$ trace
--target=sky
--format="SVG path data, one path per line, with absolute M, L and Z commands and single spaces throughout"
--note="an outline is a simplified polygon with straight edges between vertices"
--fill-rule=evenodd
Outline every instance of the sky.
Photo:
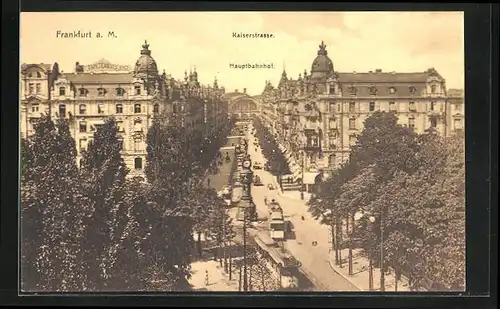
M 146 39 L 159 70 L 179 79 L 184 77 L 184 72 L 196 67 L 200 83 L 212 85 L 215 76 L 228 93 L 245 88 L 249 94 L 256 95 L 261 93 L 268 79 L 276 86 L 285 67 L 288 76 L 295 79 L 306 70 L 310 72 L 312 62 L 317 55 L 318 47 L 322 41 L 326 44 L 329 58 L 333 61 L 335 72 L 364 72 L 377 70 L 402 72 L 422 72 L 433 66 L 446 80 L 447 88 L 464 88 L 464 29 L 462 12 L 73 12 L 53 13 L 23 12 L 20 21 L 20 43 L 21 63 L 58 63 L 62 72 L 74 72 L 75 63 L 90 64 L 103 58 L 115 64 L 133 66 L 140 55 L 141 47 Z M 274 69 L 230 69 L 230 63 L 238 64 L 253 63 L 273 64 Z M 57 38 L 58 32 L 92 31 L 92 38 Z M 274 34 L 274 38 L 253 38 L 241 39 L 233 38 L 233 32 Z M 108 31 L 113 31 L 116 37 L 107 37 Z M 103 34 L 104 38 L 96 38 L 97 31 Z

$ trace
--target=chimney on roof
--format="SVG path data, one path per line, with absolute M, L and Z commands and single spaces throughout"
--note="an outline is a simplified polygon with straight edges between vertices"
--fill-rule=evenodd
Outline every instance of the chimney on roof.
M 243 93 L 246 94 L 247 93 L 247 89 L 245 88 L 243 88 Z
M 377 73 L 381 73 L 382 71 L 382 69 L 376 69 L 375 73 L 376 72 Z
M 234 92 L 237 93 L 238 93 L 238 89 L 235 89 Z
M 369 71 L 369 73 L 373 73 L 373 71 Z

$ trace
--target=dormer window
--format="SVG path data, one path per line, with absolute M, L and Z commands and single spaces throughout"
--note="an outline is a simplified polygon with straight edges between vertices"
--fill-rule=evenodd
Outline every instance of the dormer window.
M 135 93 L 135 95 L 140 95 L 141 93 L 141 88 L 139 85 L 134 87 Z
M 59 90 L 59 94 L 60 96 L 64 96 L 65 94 L 65 87 L 60 87 Z
M 135 104 L 134 107 L 134 113 L 141 113 L 141 104 Z
M 377 88 L 375 86 L 371 86 L 369 89 L 370 95 L 376 95 L 377 93 Z
M 37 71 L 37 77 L 40 78 L 41 78 L 41 73 Z
M 329 90 L 329 94 L 335 94 L 335 85 L 330 85 Z
M 116 95 L 119 96 L 124 96 L 125 92 L 126 91 L 122 88 L 117 88 L 116 91 Z
M 412 86 L 411 87 L 410 85 L 409 90 L 411 94 L 415 94 L 417 91 L 416 87 Z
M 86 89 L 82 87 L 82 88 L 79 89 L 79 95 L 82 96 L 86 96 L 87 94 L 87 89 Z
M 437 89 L 436 85 L 431 85 L 431 93 L 434 94 L 436 93 L 436 89 Z
M 395 94 L 396 92 L 396 88 L 394 87 L 390 87 L 389 90 L 390 95 L 391 94 Z
M 352 86 L 348 88 L 349 92 L 351 95 L 355 95 L 357 94 L 357 90 L 356 87 Z
M 103 88 L 99 88 L 97 89 L 98 91 L 98 96 L 104 96 L 106 92 L 107 91 Z

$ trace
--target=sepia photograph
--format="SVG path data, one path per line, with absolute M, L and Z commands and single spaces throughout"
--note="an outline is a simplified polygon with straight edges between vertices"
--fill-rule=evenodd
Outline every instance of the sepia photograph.
M 19 284 L 21 293 L 130 292 L 272 292 L 396 292 L 465 291 L 466 275 L 464 12 L 264 12 L 206 12 L 23 12 L 20 16 L 19 112 L 20 174 Z

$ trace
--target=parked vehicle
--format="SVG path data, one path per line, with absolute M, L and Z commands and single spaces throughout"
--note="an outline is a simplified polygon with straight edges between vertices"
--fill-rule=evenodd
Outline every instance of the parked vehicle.
M 262 169 L 262 166 L 260 162 L 256 161 L 255 161 L 253 165 L 254 169 Z

